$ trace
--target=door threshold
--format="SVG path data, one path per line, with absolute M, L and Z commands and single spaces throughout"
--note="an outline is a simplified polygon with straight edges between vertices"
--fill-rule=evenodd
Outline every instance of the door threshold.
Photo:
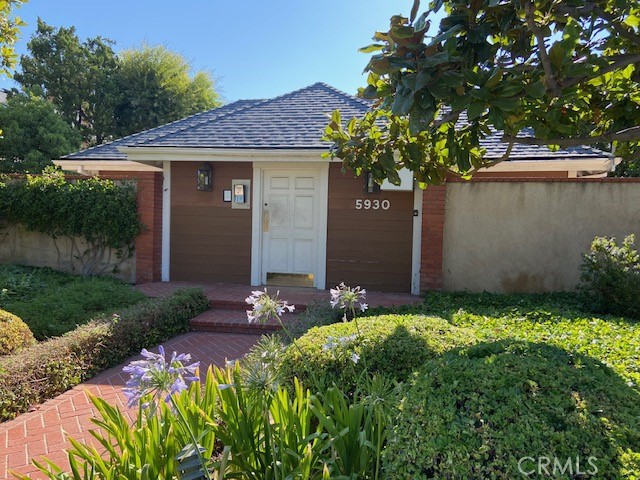
M 301 287 L 314 288 L 314 274 L 299 274 L 277 273 L 268 272 L 267 277 L 266 286 L 280 286 Z

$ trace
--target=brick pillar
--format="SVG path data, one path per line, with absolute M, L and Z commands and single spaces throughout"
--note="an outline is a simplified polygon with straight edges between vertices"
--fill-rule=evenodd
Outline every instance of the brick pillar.
M 161 277 L 162 233 L 162 190 L 163 180 L 161 172 L 138 172 L 137 176 L 138 184 L 138 209 L 142 223 L 145 227 L 143 231 L 136 239 L 136 283 L 139 284 L 160 281 Z
M 140 284 L 161 281 L 162 230 L 162 224 L 163 176 L 162 172 L 113 172 L 101 172 L 101 176 L 113 180 L 132 179 L 136 181 L 137 187 L 137 199 L 139 216 L 143 226 L 143 232 L 135 239 L 136 273 L 136 284 Z
M 441 186 L 428 186 L 423 193 L 422 245 L 420 277 L 420 286 L 422 291 L 429 290 L 442 290 L 443 253 L 443 235 L 445 216 L 446 190 L 446 184 Z

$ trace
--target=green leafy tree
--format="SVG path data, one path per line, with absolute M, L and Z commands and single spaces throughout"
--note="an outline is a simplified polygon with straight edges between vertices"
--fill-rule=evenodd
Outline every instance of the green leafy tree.
M 21 57 L 21 72 L 14 75 L 24 90 L 47 99 L 55 105 L 56 109 L 68 123 L 81 132 L 85 144 L 91 145 L 160 125 L 220 104 L 212 79 L 206 72 L 198 72 L 191 76 L 191 67 L 183 57 L 162 47 L 145 46 L 116 55 L 113 49 L 114 42 L 99 36 L 82 41 L 76 34 L 74 27 L 52 27 L 39 19 L 37 30 L 28 44 L 29 54 Z
M 409 17 L 393 16 L 388 31 L 375 33 L 375 43 L 361 50 L 373 54 L 365 70 L 369 72 L 367 86 L 359 91 L 362 96 L 373 100 L 373 110 L 363 118 L 343 124 L 338 111 L 334 113 L 324 137 L 335 143 L 334 154 L 354 171 L 370 170 L 376 179 L 398 180 L 396 169 L 403 167 L 411 169 L 421 183 L 439 183 L 450 173 L 468 177 L 478 169 L 508 158 L 514 144 L 547 145 L 552 148 L 599 144 L 620 148 L 636 148 L 640 140 L 640 2 L 619 0 L 567 1 L 541 0 L 434 0 L 422 14 L 421 0 L 415 0 Z M 486 159 L 479 142 L 493 130 L 502 131 L 507 153 L 500 159 Z M 444 15 L 434 36 L 429 36 L 430 22 L 444 10 Z M 455 128 L 456 121 L 467 118 L 468 124 Z M 526 127 L 530 136 L 517 136 Z
M 621 158 L 621 162 L 617 167 L 613 175 L 620 177 L 640 177 L 640 142 L 626 142 L 619 146 L 615 153 Z
M 214 82 L 208 73 L 200 71 L 191 76 L 191 67 L 184 57 L 161 46 L 152 46 L 144 45 L 140 48 L 124 51 L 120 56 L 121 61 L 117 76 L 118 88 L 122 95 L 122 100 L 119 104 L 116 113 L 118 127 L 117 132 L 119 136 L 127 135 L 179 119 L 191 114 L 220 105 L 220 99 L 214 88 Z
M 26 95 L 17 95 L 9 98 L 6 105 L 0 105 L 0 124 L 4 129 L 0 143 L 0 172 L 40 172 L 45 166 L 53 164 L 51 161 L 78 149 L 81 143 L 81 136 L 57 114 L 52 104 L 40 98 L 31 98 Z
M 20 28 L 25 24 L 18 16 L 12 15 L 14 8 L 23 4 L 26 1 L 16 0 L 0 0 L 0 74 L 8 74 L 15 64 L 17 56 L 14 51 L 14 46 L 19 37 Z
M 37 31 L 28 43 L 29 55 L 23 55 L 20 60 L 21 72 L 15 74 L 15 79 L 20 83 L 24 90 L 43 97 L 52 102 L 62 117 L 81 133 L 86 144 L 101 143 L 111 137 L 115 128 L 114 124 L 113 111 L 118 98 L 113 78 L 117 69 L 117 58 L 112 48 L 113 42 L 101 37 L 90 38 L 82 42 L 75 33 L 75 28 L 55 28 L 38 19 Z

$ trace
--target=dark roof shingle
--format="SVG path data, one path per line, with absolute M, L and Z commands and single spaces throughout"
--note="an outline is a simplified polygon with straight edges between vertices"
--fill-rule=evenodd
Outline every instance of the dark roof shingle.
M 322 134 L 328 121 L 327 115 L 337 108 L 341 111 L 343 120 L 362 116 L 371 107 L 368 101 L 349 95 L 323 83 L 316 83 L 310 86 L 272 99 L 262 100 L 242 100 L 111 142 L 68 155 L 65 159 L 126 159 L 126 155 L 119 152 L 117 147 L 166 147 L 260 149 L 328 149 L 330 144 L 321 140 Z M 510 158 L 514 160 L 537 160 L 606 157 L 610 154 L 588 147 L 576 147 L 553 152 L 544 146 L 530 146 L 518 144 L 513 147 Z M 496 132 L 480 142 L 485 149 L 487 158 L 500 158 L 508 146 L 500 141 L 501 133 Z M 466 117 L 460 117 L 458 125 L 464 125 Z

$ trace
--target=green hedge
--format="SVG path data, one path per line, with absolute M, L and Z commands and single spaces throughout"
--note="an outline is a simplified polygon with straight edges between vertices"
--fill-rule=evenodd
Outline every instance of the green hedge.
M 480 344 L 463 350 L 453 350 L 426 362 L 405 393 L 384 454 L 386 478 L 525 478 L 519 471 L 518 462 L 526 456 L 536 460 L 523 460 L 520 467 L 529 472 L 536 466 L 537 458 L 551 458 L 550 470 L 556 457 L 563 467 L 572 458 L 573 475 L 556 469 L 553 478 L 583 478 L 576 474 L 576 457 L 579 457 L 582 471 L 593 470 L 588 457 L 599 471 L 590 478 L 609 479 L 633 479 L 640 470 L 640 396 L 623 379 L 597 360 L 547 345 L 507 340 Z M 532 478 L 541 478 L 546 475 L 534 474 Z
M 51 398 L 88 379 L 104 369 L 116 365 L 145 347 L 150 347 L 188 330 L 189 319 L 209 308 L 208 300 L 200 289 L 180 290 L 165 298 L 145 300 L 123 311 L 118 315 L 90 322 L 62 336 L 47 341 L 0 359 L 0 421 L 8 420 L 28 410 L 30 406 Z
M 295 375 L 305 384 L 310 385 L 314 380 L 330 386 L 334 382 L 342 389 L 352 391 L 355 386 L 365 364 L 370 373 L 379 373 L 400 381 L 404 380 L 427 360 L 449 349 L 474 343 L 475 337 L 472 330 L 453 326 L 441 319 L 419 315 L 383 315 L 363 318 L 354 321 L 313 328 L 297 340 L 297 345 L 289 346 L 284 356 L 281 370 L 285 379 L 292 380 Z M 322 348 L 330 338 L 347 337 L 353 335 L 360 337 L 341 348 L 329 351 Z M 360 356 L 358 363 L 354 363 L 349 357 L 354 353 Z

